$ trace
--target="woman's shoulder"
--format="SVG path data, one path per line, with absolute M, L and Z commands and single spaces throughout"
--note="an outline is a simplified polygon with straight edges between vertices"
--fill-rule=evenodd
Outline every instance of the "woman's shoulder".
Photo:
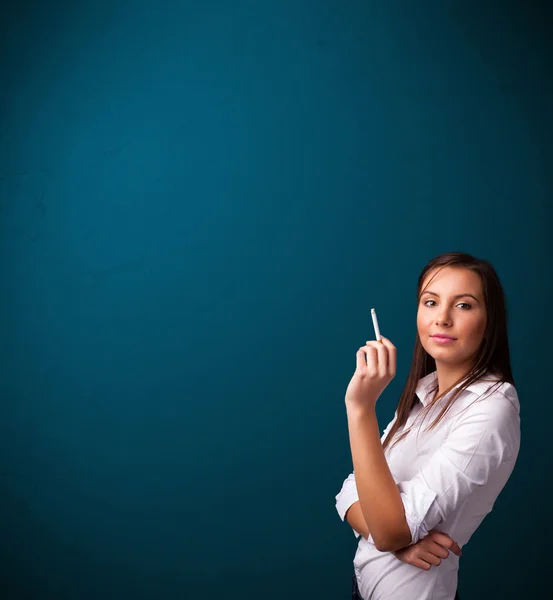
M 520 405 L 517 392 L 515 386 L 508 382 L 503 382 L 502 387 L 500 391 L 503 396 L 520 412 Z
M 517 412 L 520 412 L 520 405 L 517 392 L 515 386 L 511 383 L 506 381 L 502 381 L 497 377 L 485 377 L 479 380 L 478 384 L 473 391 L 479 396 L 478 400 L 494 403 L 510 404 Z
M 491 423 L 499 423 L 520 422 L 520 406 L 517 393 L 514 385 L 508 382 L 502 381 L 497 377 L 483 377 L 467 387 L 466 392 L 459 397 L 453 404 L 451 418 L 454 424 L 459 424 L 468 419 L 482 419 L 487 420 Z
M 459 405 L 455 406 L 451 418 L 451 426 L 453 430 L 468 424 L 472 428 L 487 430 L 490 435 L 498 435 L 507 439 L 514 440 L 520 438 L 520 407 L 515 387 L 510 383 L 497 380 L 493 386 L 490 381 L 481 381 L 481 385 L 478 389 L 472 388 L 470 393 L 463 396 Z

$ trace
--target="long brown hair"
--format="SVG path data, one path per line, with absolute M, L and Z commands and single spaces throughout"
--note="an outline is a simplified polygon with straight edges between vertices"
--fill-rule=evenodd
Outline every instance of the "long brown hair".
M 489 262 L 474 257 L 468 254 L 459 252 L 451 252 L 442 254 L 432 259 L 423 269 L 418 279 L 417 296 L 417 308 L 422 292 L 422 286 L 426 276 L 432 269 L 437 269 L 431 280 L 445 267 L 456 267 L 469 269 L 477 273 L 481 278 L 487 315 L 487 321 L 482 342 L 476 353 L 473 365 L 458 381 L 437 396 L 438 382 L 429 390 L 428 397 L 435 396 L 427 406 L 427 411 L 442 397 L 459 384 L 459 387 L 438 416 L 428 429 L 434 428 L 439 422 L 458 396 L 471 384 L 486 374 L 493 375 L 498 387 L 503 382 L 514 384 L 510 361 L 507 326 L 507 309 L 505 295 L 497 274 Z M 395 434 L 406 422 L 412 409 L 417 402 L 416 389 L 420 379 L 436 370 L 435 359 L 424 350 L 417 332 L 411 368 L 397 407 L 397 418 L 383 443 L 384 451 Z M 394 440 L 394 445 L 409 434 L 410 428 Z

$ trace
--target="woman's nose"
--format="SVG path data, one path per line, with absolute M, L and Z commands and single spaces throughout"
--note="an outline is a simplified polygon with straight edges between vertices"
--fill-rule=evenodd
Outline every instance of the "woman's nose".
M 436 324 L 439 326 L 445 326 L 449 325 L 450 320 L 448 315 L 446 314 L 442 314 L 444 315 L 439 315 L 436 320 Z

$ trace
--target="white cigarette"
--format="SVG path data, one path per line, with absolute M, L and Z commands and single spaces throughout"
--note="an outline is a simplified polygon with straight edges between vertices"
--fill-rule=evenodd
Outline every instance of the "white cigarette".
M 374 308 L 371 308 L 371 314 L 374 328 L 375 332 L 376 340 L 379 341 L 381 340 L 381 335 L 379 329 L 378 322 L 375 310 Z

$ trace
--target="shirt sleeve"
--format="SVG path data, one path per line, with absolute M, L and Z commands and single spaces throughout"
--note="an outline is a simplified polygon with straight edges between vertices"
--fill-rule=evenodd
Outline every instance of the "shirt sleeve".
M 354 471 L 344 481 L 341 490 L 336 496 L 336 509 L 342 521 L 344 521 L 347 510 L 356 502 L 359 500 L 356 484 Z M 393 425 L 397 417 L 397 410 L 393 419 L 386 427 L 381 437 L 381 443 L 383 442 L 386 436 Z M 352 528 L 355 537 L 359 538 L 361 534 Z M 369 541 L 374 544 L 373 538 L 369 534 Z
M 520 416 L 518 410 L 504 396 L 495 395 L 483 401 L 477 401 L 456 417 L 446 440 L 412 479 L 397 484 L 404 505 L 406 519 L 411 532 L 411 545 L 423 538 L 442 521 L 454 514 L 474 491 L 486 484 L 496 469 L 503 463 L 517 456 L 520 445 Z
M 356 485 L 354 471 L 345 480 L 340 491 L 336 497 L 336 509 L 342 521 L 345 521 L 345 516 L 347 511 L 353 504 L 359 500 Z M 356 538 L 360 537 L 360 533 L 352 528 L 352 529 Z

